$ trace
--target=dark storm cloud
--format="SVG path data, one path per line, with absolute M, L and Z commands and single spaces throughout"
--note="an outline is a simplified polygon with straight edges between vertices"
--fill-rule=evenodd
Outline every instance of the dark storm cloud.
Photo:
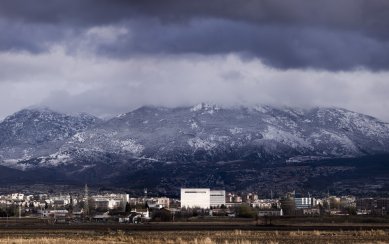
M 75 0 L 34 0 L 26 1 L 5 0 L 0 3 L 0 26 L 3 34 L 0 38 L 0 50 L 26 50 L 32 52 L 41 52 L 49 49 L 51 45 L 59 44 L 66 46 L 70 52 L 83 48 L 98 54 L 116 58 L 127 58 L 133 55 L 174 54 L 196 53 L 203 54 L 216 54 L 239 53 L 247 57 L 258 57 L 271 66 L 282 68 L 319 68 L 331 70 L 347 70 L 360 67 L 376 70 L 389 70 L 389 0 L 321 0 L 317 1 L 301 0 L 247 0 L 181 1 L 177 0 L 155 1 L 145 0 L 141 1 Z M 109 41 L 99 41 L 100 36 L 88 36 L 84 34 L 91 28 L 109 26 L 128 30 Z
M 58 29 L 56 26 L 47 24 L 37 25 L 25 23 L 6 21 L 0 18 L 0 28 L 1 32 L 0 39 L 0 51 L 11 51 L 26 50 L 32 53 L 39 53 L 48 50 L 51 44 L 59 41 L 66 36 L 66 31 L 63 29 Z
M 129 32 L 125 34 L 114 45 L 101 43 L 96 48 L 97 52 L 105 55 L 124 58 L 136 54 L 192 53 L 211 54 L 222 54 L 236 51 L 246 57 L 258 57 L 268 65 L 280 68 L 299 68 L 303 67 L 318 68 L 333 70 L 350 69 L 361 66 L 366 66 L 372 69 L 384 69 L 389 68 L 389 43 L 370 38 L 358 32 L 346 31 L 333 31 L 325 29 L 299 28 L 292 26 L 276 26 L 272 25 L 254 26 L 250 24 L 223 20 L 196 20 L 186 25 L 172 25 L 166 26 L 156 23 L 148 25 L 149 29 L 145 31 L 143 23 L 129 24 Z

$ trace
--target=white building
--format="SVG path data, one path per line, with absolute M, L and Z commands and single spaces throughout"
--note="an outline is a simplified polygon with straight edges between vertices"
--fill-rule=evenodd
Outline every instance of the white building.
M 90 197 L 94 200 L 96 206 L 94 207 L 99 208 L 115 209 L 120 208 L 125 208 L 127 202 L 128 204 L 129 200 L 129 195 L 127 194 L 107 194 L 103 195 L 98 195 Z
M 225 190 L 210 190 L 210 206 L 213 207 L 219 207 L 223 205 L 226 205 L 226 194 Z
M 295 199 L 295 203 L 296 209 L 300 209 L 311 208 L 313 206 L 314 200 L 313 198 L 309 197 L 296 197 Z
M 280 204 L 279 200 L 275 199 L 259 199 L 250 204 L 252 207 L 262 209 L 271 209 L 275 207 L 280 208 Z
M 169 208 L 170 206 L 170 199 L 166 197 L 161 197 L 157 199 L 157 203 L 160 207 L 161 208 Z
M 11 199 L 13 200 L 17 200 L 20 201 L 24 199 L 24 194 L 20 193 L 14 193 L 11 195 Z
M 208 188 L 181 188 L 181 208 L 198 208 L 209 209 L 210 207 L 210 189 Z

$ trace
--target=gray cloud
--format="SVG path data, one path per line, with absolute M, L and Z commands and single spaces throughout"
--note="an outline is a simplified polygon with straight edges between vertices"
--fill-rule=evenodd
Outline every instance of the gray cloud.
M 275 69 L 263 64 L 260 60 L 255 58 L 243 60 L 238 55 L 164 55 L 149 57 L 136 57 L 124 60 L 92 57 L 88 55 L 70 55 L 61 48 L 48 53 L 38 54 L 18 53 L 0 54 L 0 67 L 7 68 L 11 67 L 18 73 L 13 76 L 9 74 L 0 78 L 0 104 L 8 104 L 0 107 L 0 118 L 31 104 L 41 104 L 66 113 L 86 112 L 104 117 L 126 112 L 144 105 L 171 106 L 188 106 L 202 102 L 214 103 L 225 106 L 268 104 L 285 105 L 302 107 L 313 106 L 337 106 L 372 115 L 388 121 L 387 109 L 389 105 L 389 83 L 387 82 L 388 72 L 374 72 L 363 70 L 340 72 L 318 71 L 313 69 L 301 70 L 297 69 L 285 70 Z
M 266 64 L 282 69 L 295 68 L 314 68 L 332 70 L 350 70 L 361 67 L 373 70 L 387 70 L 389 66 L 389 2 L 382 0 L 324 0 L 316 1 L 294 0 L 287 1 L 279 0 L 249 0 L 181 1 L 177 0 L 157 1 L 146 0 L 142 1 L 127 1 L 89 0 L 79 1 L 43 0 L 37 1 L 5 0 L 0 3 L 0 27 L 3 34 L 0 38 L 0 50 L 14 51 L 23 50 L 35 53 L 48 51 L 54 45 L 65 45 L 70 53 L 85 50 L 112 58 L 128 58 L 135 55 L 178 54 L 195 53 L 209 55 L 235 53 L 239 53 L 245 57 L 254 57 L 262 59 Z M 84 34 L 94 28 L 121 28 L 127 31 L 114 40 L 106 41 L 90 38 Z
M 124 34 L 113 46 L 112 43 L 97 45 L 96 52 L 114 57 L 126 57 L 137 54 L 164 54 L 169 53 L 182 54 L 186 53 L 221 54 L 235 52 L 247 57 L 259 57 L 267 64 L 281 69 L 296 68 L 319 68 L 331 70 L 346 70 L 363 67 L 379 70 L 389 68 L 389 43 L 376 40 L 352 31 L 331 31 L 324 29 L 301 28 L 282 26 L 255 26 L 250 24 L 221 20 L 196 20 L 184 25 L 173 25 L 165 26 L 158 23 L 149 24 L 146 32 L 143 24 L 135 23 L 129 23 L 128 33 Z
M 338 106 L 372 115 L 388 121 L 389 93 L 388 75 L 389 65 L 389 2 L 385 0 L 319 0 L 315 1 L 299 0 L 227 0 L 199 1 L 171 0 L 162 1 L 82 0 L 2 0 L 0 4 L 0 104 L 0 118 L 27 106 L 41 104 L 65 112 L 89 112 L 103 117 L 125 112 L 143 105 L 184 106 L 202 102 L 209 102 L 227 106 L 263 104 L 272 104 L 298 106 Z

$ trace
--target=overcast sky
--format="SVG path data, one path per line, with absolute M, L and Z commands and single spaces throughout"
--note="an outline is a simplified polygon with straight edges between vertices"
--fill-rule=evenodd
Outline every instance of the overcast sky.
M 138 0 L 1 0 L 0 8 L 0 119 L 22 108 L 35 105 L 43 105 L 65 112 L 87 112 L 103 117 L 125 112 L 144 105 L 181 106 L 205 102 L 228 106 L 233 105 L 274 104 L 304 107 L 313 106 L 337 106 L 372 115 L 389 122 L 389 1 L 383 0 L 198 0 Z

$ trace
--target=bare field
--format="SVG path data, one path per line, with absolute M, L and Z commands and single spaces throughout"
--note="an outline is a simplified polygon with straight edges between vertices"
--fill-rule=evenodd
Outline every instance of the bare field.
M 358 231 L 244 231 L 240 230 L 224 231 L 172 231 L 162 232 L 158 231 L 146 232 L 126 232 L 120 231 L 108 231 L 104 233 L 89 231 L 74 232 L 64 231 L 56 231 L 47 233 L 37 232 L 26 232 L 4 233 L 0 234 L 0 243 L 6 243 L 25 244 L 30 243 L 45 244 L 54 243 L 52 244 L 68 243 L 87 244 L 91 243 L 95 244 L 104 243 L 137 243 L 141 244 L 152 243 L 168 243 L 173 244 L 177 243 L 188 244 L 238 243 L 240 244 L 263 243 L 353 243 L 389 243 L 389 232 L 382 230 Z

